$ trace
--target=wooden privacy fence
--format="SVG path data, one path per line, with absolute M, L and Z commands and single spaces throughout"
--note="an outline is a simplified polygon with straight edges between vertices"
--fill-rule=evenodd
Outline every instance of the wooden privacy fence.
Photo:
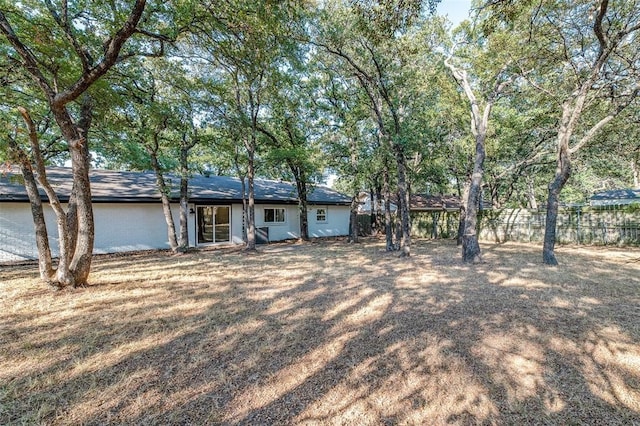
M 564 243 L 607 245 L 640 245 L 640 206 L 631 205 L 629 206 L 609 206 L 602 208 L 584 206 L 580 207 L 564 208 L 559 211 L 556 232 L 556 241 Z M 523 209 L 482 210 L 479 219 L 479 235 L 481 239 L 499 242 L 511 241 L 532 242 L 543 242 L 546 218 L 546 211 L 542 209 L 535 210 Z M 412 235 L 423 238 L 456 238 L 459 212 L 412 212 Z

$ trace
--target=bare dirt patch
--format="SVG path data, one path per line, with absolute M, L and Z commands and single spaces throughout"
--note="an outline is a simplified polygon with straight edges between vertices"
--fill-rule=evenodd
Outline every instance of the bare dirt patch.
M 562 266 L 555 268 L 541 266 L 539 246 L 515 243 L 482 245 L 485 263 L 473 266 L 462 264 L 453 241 L 418 241 L 409 260 L 384 252 L 383 243 L 373 240 L 354 245 L 333 241 L 267 246 L 251 257 L 238 250 L 211 250 L 173 257 L 161 252 L 96 258 L 89 288 L 54 292 L 38 282 L 36 265 L 0 267 L 0 424 L 556 424 L 640 424 L 640 250 L 560 247 L 558 253 Z

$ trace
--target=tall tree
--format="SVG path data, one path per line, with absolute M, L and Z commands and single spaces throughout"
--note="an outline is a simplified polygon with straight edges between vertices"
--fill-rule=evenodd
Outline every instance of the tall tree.
M 171 207 L 172 187 L 164 174 L 174 169 L 174 164 L 167 164 L 167 157 L 174 159 L 176 155 L 164 155 L 173 123 L 177 122 L 171 109 L 171 102 L 167 100 L 165 94 L 168 84 L 161 79 L 165 73 L 156 69 L 153 64 L 131 61 L 125 69 L 120 69 L 110 81 L 114 95 L 110 100 L 110 107 L 104 115 L 99 131 L 94 137 L 98 144 L 95 149 L 97 158 L 101 165 L 132 170 L 153 170 L 156 177 L 156 182 L 160 196 L 167 229 L 169 246 L 173 252 L 179 251 L 179 246 L 175 223 Z
M 280 178 L 285 176 L 294 181 L 297 191 L 300 225 L 300 239 L 309 240 L 308 209 L 308 197 L 312 189 L 311 185 L 320 172 L 320 156 L 317 144 L 316 125 L 316 115 L 310 102 L 311 96 L 309 84 L 305 75 L 292 69 L 284 75 L 279 80 L 274 93 L 269 93 L 270 103 L 267 110 L 258 127 L 259 132 L 264 135 L 268 149 L 264 158 L 270 161 L 277 169 L 279 165 L 284 165 L 286 170 L 279 173 Z
M 0 31 L 10 47 L 8 52 L 17 69 L 29 76 L 44 98 L 68 146 L 72 167 L 73 186 L 68 210 L 55 209 L 60 224 L 67 223 L 59 227 L 60 257 L 55 277 L 50 274 L 45 280 L 59 286 L 86 284 L 90 272 L 94 238 L 94 226 L 89 175 L 88 131 L 92 120 L 92 102 L 88 90 L 118 62 L 136 54 L 159 55 L 168 36 L 155 33 L 155 28 L 142 28 L 139 24 L 153 22 L 164 25 L 166 19 L 144 19 L 146 0 L 137 0 L 131 7 L 125 4 L 97 5 L 85 10 L 83 5 L 64 1 L 56 4 L 49 2 L 29 4 L 22 2 L 0 10 Z M 124 44 L 135 35 L 139 45 L 130 44 L 131 50 L 123 52 Z M 39 178 L 43 183 L 47 176 L 42 172 Z M 80 108 L 73 107 L 79 100 Z M 158 10 L 167 11 L 160 5 Z
M 404 129 L 407 113 L 404 103 L 409 99 L 409 91 L 406 83 L 407 75 L 402 71 L 410 69 L 412 48 L 407 50 L 402 40 L 408 33 L 421 7 L 420 2 L 410 2 L 405 5 L 384 1 L 369 3 L 354 1 L 350 8 L 339 1 L 325 3 L 323 19 L 317 27 L 312 42 L 316 47 L 325 51 L 339 59 L 344 65 L 344 72 L 355 76 L 361 89 L 366 96 L 372 117 L 375 123 L 380 141 L 386 152 L 394 158 L 397 181 L 397 189 L 401 228 L 401 256 L 410 256 L 411 238 L 410 231 L 409 198 L 407 159 L 407 134 Z M 386 160 L 383 164 L 389 164 Z
M 245 219 L 247 234 L 246 246 L 248 250 L 255 250 L 255 207 L 254 182 L 256 175 L 256 158 L 258 151 L 260 116 L 264 112 L 268 102 L 265 98 L 271 85 L 279 79 L 279 68 L 287 68 L 297 45 L 292 34 L 296 27 L 301 9 L 300 2 L 284 2 L 236 0 L 224 3 L 206 6 L 206 19 L 198 25 L 197 37 L 194 41 L 194 51 L 200 63 L 212 68 L 228 82 L 229 89 L 226 98 L 230 101 L 227 116 L 244 129 L 241 141 L 246 154 L 247 196 Z
M 567 2 L 546 1 L 525 10 L 524 17 L 529 29 L 533 61 L 523 66 L 522 75 L 526 77 L 529 83 L 555 100 L 561 112 L 558 121 L 556 144 L 556 171 L 548 187 L 547 212 L 543 252 L 543 263 L 557 266 L 555 251 L 556 226 L 560 195 L 571 175 L 573 156 L 594 140 L 595 136 L 638 97 L 640 76 L 640 42 L 638 35 L 640 28 L 640 10 L 635 2 L 610 2 L 606 0 L 600 0 L 595 3 L 589 1 Z
M 511 81 L 510 77 L 505 76 L 506 63 L 492 75 L 484 70 L 478 74 L 489 74 L 489 78 L 476 77 L 472 78 L 466 69 L 459 65 L 453 63 L 451 55 L 445 61 L 445 65 L 450 69 L 452 74 L 461 87 L 469 103 L 471 120 L 471 132 L 475 140 L 475 152 L 471 177 L 468 188 L 465 192 L 464 206 L 464 223 L 462 237 L 462 258 L 465 263 L 477 263 L 481 261 L 481 252 L 478 240 L 477 230 L 477 217 L 481 199 L 482 183 L 486 153 L 486 141 L 489 128 L 489 121 L 492 109 L 501 94 Z M 482 39 L 477 45 L 484 45 L 484 52 L 479 49 L 474 50 L 474 58 L 470 66 L 484 62 L 486 57 L 500 58 L 492 44 Z M 482 100 L 477 95 L 479 90 L 482 94 Z M 473 82 L 480 86 L 474 89 Z

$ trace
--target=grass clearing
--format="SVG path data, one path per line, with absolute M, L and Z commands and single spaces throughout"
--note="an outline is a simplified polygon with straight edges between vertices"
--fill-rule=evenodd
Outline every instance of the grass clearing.
M 461 264 L 454 241 L 416 241 L 410 260 L 384 252 L 384 242 L 372 239 L 354 246 L 338 241 L 269 245 L 250 256 L 238 249 L 206 250 L 182 256 L 154 253 L 96 257 L 89 287 L 53 292 L 37 280 L 37 265 L 0 266 L 0 424 L 449 424 L 640 424 L 640 248 L 558 247 L 559 268 L 541 266 L 541 247 L 527 244 L 482 244 L 485 263 L 473 266 Z

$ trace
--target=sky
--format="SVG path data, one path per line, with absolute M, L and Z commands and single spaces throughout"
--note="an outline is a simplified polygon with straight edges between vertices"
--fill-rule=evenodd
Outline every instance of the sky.
M 468 17 L 469 10 L 471 6 L 471 0 L 441 0 L 437 8 L 437 14 L 448 16 L 449 20 L 452 22 L 454 27 L 458 25 L 460 22 Z

